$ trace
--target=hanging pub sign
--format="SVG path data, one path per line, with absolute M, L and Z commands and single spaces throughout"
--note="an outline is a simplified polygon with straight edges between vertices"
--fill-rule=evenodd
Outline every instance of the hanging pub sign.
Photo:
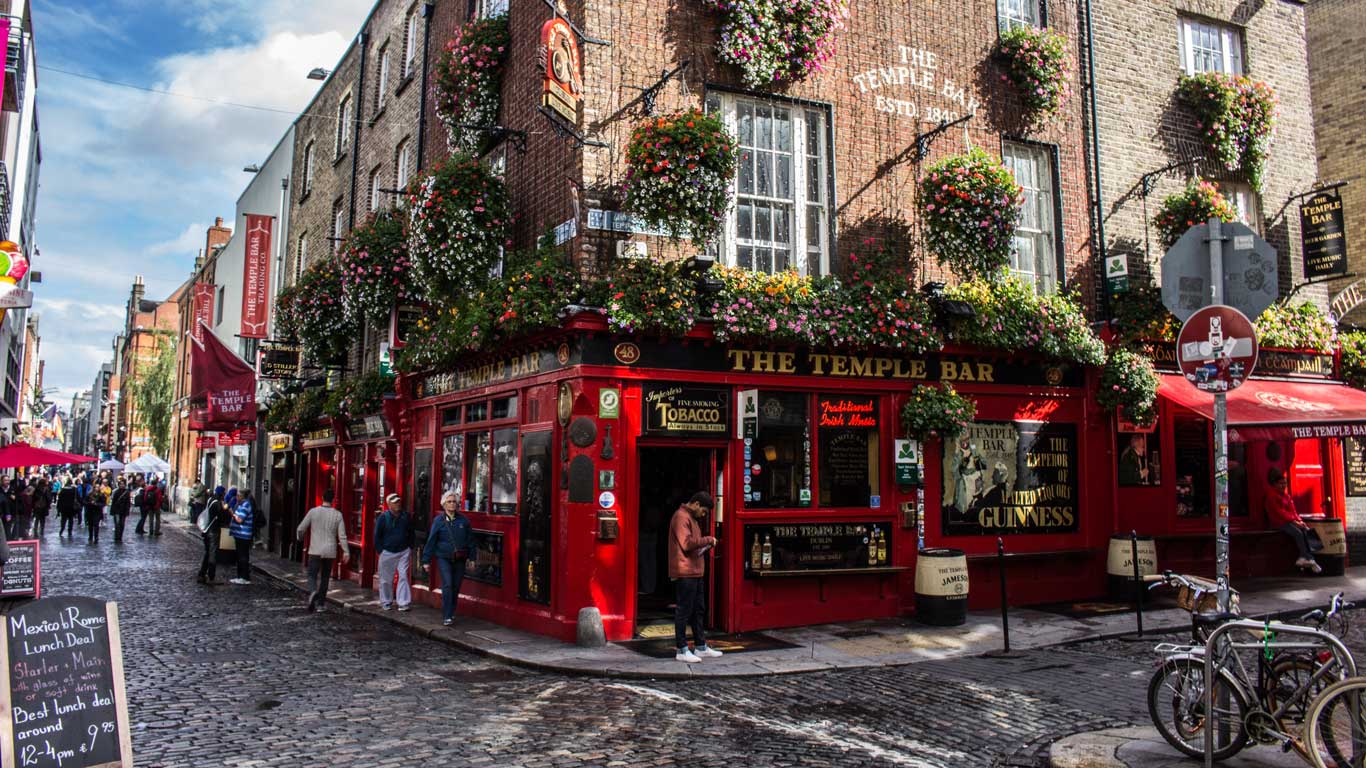
M 729 398 L 727 390 L 670 384 L 646 384 L 642 390 L 643 429 L 646 436 L 725 437 L 729 431 Z
M 263 345 L 260 351 L 258 359 L 258 375 L 260 379 L 267 380 L 293 379 L 297 377 L 300 361 L 301 350 L 298 346 L 286 345 Z
M 1337 189 L 1320 191 L 1309 197 L 1300 205 L 1300 218 L 1305 280 L 1343 276 L 1347 271 L 1347 250 L 1342 199 Z
M 941 507 L 943 535 L 990 535 L 1072 532 L 1078 529 L 1077 439 L 1075 425 L 1024 421 L 1010 422 L 973 421 L 958 439 L 944 442 Z
M 577 37 L 566 21 L 557 15 L 542 26 L 540 57 L 544 75 L 542 104 L 573 124 L 578 123 L 578 107 L 582 97 L 583 88 L 580 56 Z
M 218 447 L 218 436 L 215 434 L 202 434 L 197 437 L 195 446 L 199 449 L 210 449 Z

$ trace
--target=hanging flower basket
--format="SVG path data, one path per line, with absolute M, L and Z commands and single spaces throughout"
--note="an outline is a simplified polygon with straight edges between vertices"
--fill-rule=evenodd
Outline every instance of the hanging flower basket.
M 328 391 L 321 387 L 307 389 L 298 394 L 278 396 L 271 404 L 263 421 L 265 428 L 272 432 L 297 433 L 315 427 L 323 415 L 323 408 L 328 396 Z
M 607 316 L 609 327 L 616 331 L 674 337 L 685 335 L 695 325 L 698 302 L 694 281 L 684 273 L 686 262 L 651 258 L 616 259 L 607 286 Z
M 483 163 L 466 155 L 453 155 L 410 186 L 408 197 L 409 223 L 409 251 L 414 272 L 429 301 L 442 306 L 450 306 L 462 296 L 484 285 L 497 265 L 506 244 L 510 215 L 505 185 Z
M 485 306 L 470 300 L 458 306 L 435 310 L 418 319 L 410 333 L 411 338 L 395 356 L 394 370 L 405 373 L 452 367 L 462 355 L 483 350 L 489 346 L 493 321 Z
M 1195 126 L 1202 136 L 1211 155 L 1227 170 L 1240 172 L 1254 189 L 1261 190 L 1266 159 L 1273 139 L 1277 113 L 1277 98 L 1273 89 L 1265 83 L 1240 76 L 1232 76 L 1219 73 L 1202 73 L 1180 77 L 1177 94 L 1179 99 L 1193 110 L 1197 121 Z
M 933 436 L 945 441 L 953 440 L 963 433 L 976 416 L 976 406 L 974 401 L 962 396 L 948 382 L 939 386 L 917 385 L 911 390 L 901 410 L 901 423 L 906 438 L 923 442 Z
M 1156 416 L 1156 399 L 1160 381 L 1152 363 L 1146 356 L 1125 348 L 1117 348 L 1110 351 L 1101 374 L 1097 400 L 1102 407 L 1116 412 L 1129 421 L 1139 425 L 1151 424 Z
M 625 184 L 625 206 L 645 225 L 663 229 L 675 238 L 689 238 L 699 244 L 709 241 L 719 230 L 729 205 L 729 186 L 735 175 L 738 155 L 735 140 L 717 117 L 691 110 L 644 121 L 636 126 L 627 149 L 627 174 Z
M 1164 250 L 1170 249 L 1189 228 L 1215 217 L 1225 222 L 1236 221 L 1237 212 L 1213 183 L 1201 180 L 1188 185 L 1184 191 L 1164 198 L 1153 220 L 1158 232 L 1160 242 Z
M 1283 302 L 1272 303 L 1254 322 L 1259 346 L 1331 353 L 1336 339 L 1336 328 L 1334 323 L 1320 311 L 1316 305 L 1306 301 L 1294 306 Z
M 352 419 L 380 412 L 385 394 L 394 392 L 395 377 L 373 371 L 356 377 L 347 379 L 336 389 L 331 391 L 323 407 L 323 414 L 331 418 Z
M 1029 122 L 1036 125 L 1046 122 L 1056 116 L 1070 95 L 1070 89 L 1067 79 L 1070 70 L 1065 37 L 1049 29 L 1041 29 L 1030 26 L 1018 26 L 999 34 L 995 55 L 1003 67 L 1002 80 L 1011 83 L 1017 90 L 1028 114 Z
M 331 362 L 345 355 L 350 342 L 355 335 L 355 325 L 348 319 L 343 306 L 341 274 L 337 264 L 332 258 L 322 258 L 306 269 L 293 288 L 282 292 L 276 299 L 283 332 L 299 339 L 307 357 L 316 363 Z
M 844 28 L 849 12 L 847 0 L 703 0 L 704 6 L 723 15 L 718 50 L 721 60 L 739 67 L 744 85 L 754 88 L 766 88 L 801 79 L 810 72 L 822 70 L 822 64 L 834 53 L 837 34 Z
M 1010 171 L 980 148 L 973 148 L 968 153 L 951 157 L 931 166 L 920 187 L 921 214 L 927 245 L 932 252 L 961 279 L 997 274 L 1008 266 L 1013 236 L 1016 229 L 1023 193 Z
M 1344 380 L 1350 385 L 1359 389 L 1366 389 L 1366 332 L 1358 331 L 1351 331 L 1340 334 L 1339 339 L 1341 350 L 1341 359 L 1340 372 Z
M 1112 297 L 1111 306 L 1114 317 L 1116 330 L 1122 342 L 1127 344 L 1139 341 L 1176 341 L 1182 322 L 1166 308 L 1162 301 L 1160 288 L 1152 284 L 1134 284 L 1130 285 L 1128 290 Z
M 1104 344 L 1091 328 L 1079 304 L 1067 296 L 1060 294 L 1036 295 L 1029 284 L 1011 277 L 998 280 L 976 279 L 952 287 L 945 292 L 947 298 L 965 302 L 975 310 L 972 318 L 953 322 L 950 328 L 954 339 L 979 347 L 1000 349 L 1012 352 L 1029 352 L 1086 365 L 1102 365 L 1106 359 Z
M 464 24 L 447 44 L 433 70 L 433 92 L 437 114 L 447 129 L 449 146 L 453 151 L 475 153 L 487 147 L 490 134 L 477 128 L 497 125 L 501 100 L 501 87 L 510 41 L 507 15 L 472 20 Z
M 412 280 L 406 230 L 406 216 L 392 209 L 371 213 L 366 220 L 348 233 L 340 252 L 340 271 L 343 288 L 343 301 L 348 317 L 357 326 L 362 320 L 386 324 L 394 306 L 421 300 Z
M 493 330 L 501 337 L 510 338 L 559 325 L 561 313 L 567 305 L 575 303 L 583 289 L 578 273 L 555 247 L 543 247 L 531 252 L 519 254 L 510 259 L 506 273 L 500 281 L 490 289 L 490 303 L 497 302 L 494 308 Z

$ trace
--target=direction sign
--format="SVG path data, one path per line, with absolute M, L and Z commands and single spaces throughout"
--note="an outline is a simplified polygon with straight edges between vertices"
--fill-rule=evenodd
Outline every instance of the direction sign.
M 1258 346 L 1254 327 L 1245 315 L 1232 307 L 1224 305 L 1214 305 L 1195 311 L 1182 327 L 1177 342 L 1177 360 L 1185 377 L 1199 390 L 1214 393 L 1227 392 L 1240 386 L 1253 371 L 1257 362 Z
M 1249 317 L 1259 317 L 1278 297 L 1278 271 L 1276 250 L 1242 222 L 1227 222 L 1220 225 L 1223 237 L 1222 260 L 1223 285 L 1222 303 L 1238 310 Z M 1164 256 L 1161 263 L 1163 304 L 1175 315 L 1185 322 L 1195 311 L 1211 302 L 1211 261 L 1207 222 L 1190 228 Z

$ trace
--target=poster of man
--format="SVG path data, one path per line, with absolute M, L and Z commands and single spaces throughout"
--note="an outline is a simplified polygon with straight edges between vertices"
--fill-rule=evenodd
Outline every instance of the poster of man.
M 1160 464 L 1157 448 L 1159 443 L 1156 433 L 1132 432 L 1120 432 L 1118 443 L 1121 449 L 1118 459 L 1118 482 L 1120 486 L 1153 486 L 1160 485 Z
M 966 513 L 992 494 L 998 498 L 1015 483 L 1018 434 L 1014 426 L 1008 423 L 983 423 L 973 422 L 946 451 L 944 479 L 944 507 L 946 512 Z

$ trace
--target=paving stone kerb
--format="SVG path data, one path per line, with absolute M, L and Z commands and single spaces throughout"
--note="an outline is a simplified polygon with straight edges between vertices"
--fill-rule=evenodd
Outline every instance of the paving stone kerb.
M 348 581 L 334 581 L 327 601 L 335 607 L 384 619 L 419 635 L 504 662 L 533 669 L 568 674 L 651 679 L 749 677 L 874 667 L 893 667 L 983 654 L 1001 648 L 1000 615 L 994 611 L 973 612 L 961 627 L 929 627 L 906 620 L 869 621 L 768 631 L 764 634 L 795 644 L 795 648 L 742 653 L 694 665 L 648 657 L 616 644 L 586 648 L 457 614 L 455 625 L 443 627 L 437 610 L 415 604 L 411 612 L 382 611 L 376 595 Z M 1366 567 L 1359 567 L 1338 578 L 1283 578 L 1243 586 L 1243 614 L 1258 617 L 1301 611 L 1327 603 L 1335 591 L 1346 591 L 1348 598 L 1366 604 Z M 1025 608 L 1011 610 L 1012 649 L 1036 649 L 1130 635 L 1136 630 L 1133 614 L 1123 613 L 1080 619 Z M 253 569 L 272 580 L 302 592 L 308 589 L 302 567 L 258 549 L 253 555 Z M 1189 613 L 1178 608 L 1165 608 L 1144 613 L 1145 629 L 1150 634 L 1183 630 L 1189 626 Z M 182 520 L 173 526 L 189 536 L 197 536 Z
M 1147 726 L 1108 729 L 1074 735 L 1057 741 L 1050 749 L 1048 764 L 1053 768 L 1175 768 L 1197 764 L 1190 758 L 1180 753 L 1165 742 L 1155 728 Z M 1219 764 L 1223 768 L 1293 768 L 1306 764 L 1295 754 L 1282 752 L 1273 746 L 1269 748 L 1250 748 Z

